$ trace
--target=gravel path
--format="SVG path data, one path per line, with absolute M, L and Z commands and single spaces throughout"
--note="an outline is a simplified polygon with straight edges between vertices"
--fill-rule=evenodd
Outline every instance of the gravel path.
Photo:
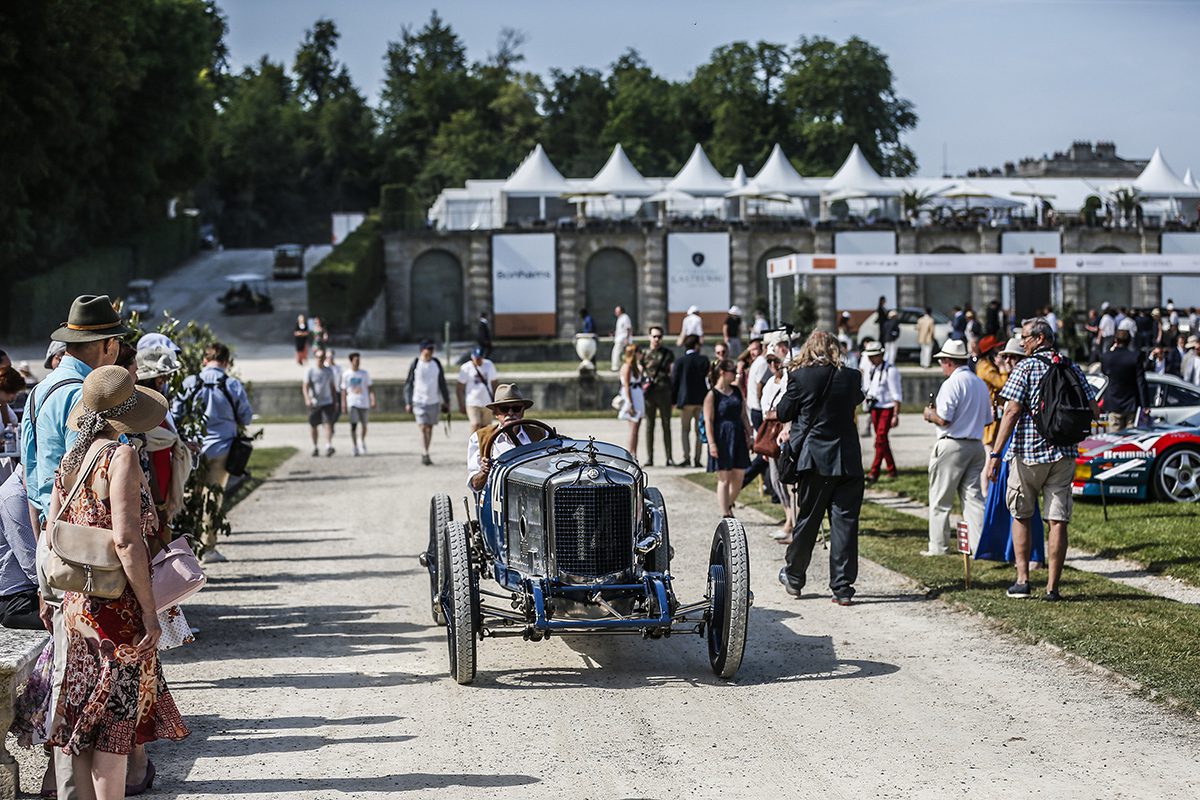
M 814 594 L 791 600 L 774 579 L 781 553 L 761 517 L 747 518 L 756 598 L 745 662 L 734 683 L 712 677 L 700 638 L 503 640 L 482 643 L 477 684 L 462 688 L 447 678 L 444 630 L 430 625 L 427 576 L 414 555 L 425 545 L 429 495 L 438 490 L 462 496 L 465 429 L 435 439 L 434 467 L 419 466 L 412 425 L 383 424 L 372 427 L 370 457 L 350 459 L 346 439 L 334 458 L 310 458 L 304 426 L 271 426 L 263 445 L 293 444 L 304 449 L 232 514 L 236 534 L 221 548 L 232 560 L 210 568 L 211 585 L 185 610 L 201 631 L 198 643 L 166 654 L 165 673 L 194 734 L 184 743 L 151 746 L 160 777 L 155 797 L 364 798 L 405 795 L 453 798 L 667 798 L 686 797 L 913 798 L 1029 796 L 1064 798 L 1194 798 L 1200 791 L 1199 724 L 1133 696 L 1126 688 L 1037 648 L 998 635 L 977 619 L 930 600 L 896 574 L 864 562 L 855 607 L 834 606 L 823 591 L 825 560 L 819 552 L 809 579 Z M 681 599 L 698 599 L 716 514 L 714 496 L 662 468 L 651 473 L 669 503 Z M 621 431 L 615 422 L 576 421 L 579 431 L 614 439 Z M 37 769 L 26 767 L 23 784 L 30 789 Z

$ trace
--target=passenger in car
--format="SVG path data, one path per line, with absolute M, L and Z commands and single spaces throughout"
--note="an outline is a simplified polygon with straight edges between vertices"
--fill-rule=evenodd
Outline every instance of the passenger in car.
M 500 384 L 496 389 L 493 401 L 486 406 L 496 415 L 493 423 L 473 433 L 468 442 L 467 458 L 468 486 L 475 492 L 482 491 L 487 481 L 493 458 L 517 446 L 508 435 L 496 436 L 502 426 L 523 419 L 525 411 L 533 405 L 533 401 L 522 397 L 517 384 Z M 528 444 L 546 438 L 546 432 L 540 428 L 532 426 L 522 426 L 516 429 L 516 440 L 521 444 Z

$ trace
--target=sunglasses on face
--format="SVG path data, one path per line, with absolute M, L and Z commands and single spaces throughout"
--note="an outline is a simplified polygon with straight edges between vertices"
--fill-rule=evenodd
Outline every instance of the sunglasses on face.
M 495 411 L 501 415 L 510 415 L 522 413 L 524 410 L 524 406 L 519 404 L 515 405 L 498 406 Z

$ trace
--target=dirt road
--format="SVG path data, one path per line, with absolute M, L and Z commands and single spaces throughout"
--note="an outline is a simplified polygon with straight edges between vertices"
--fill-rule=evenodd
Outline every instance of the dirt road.
M 419 466 L 413 425 L 389 424 L 372 428 L 370 457 L 350 458 L 346 438 L 333 458 L 308 456 L 307 427 L 272 426 L 264 444 L 301 446 L 301 452 L 232 515 L 237 534 L 221 547 L 232 561 L 211 567 L 211 585 L 186 610 L 201 640 L 165 656 L 166 676 L 194 733 L 185 743 L 153 745 L 161 797 L 331 798 L 409 795 L 454 798 L 887 797 L 1193 798 L 1200 792 L 1199 727 L 1039 648 L 1020 644 L 920 594 L 894 574 L 864 563 L 855 607 L 833 606 L 823 590 L 826 561 L 818 553 L 809 581 L 813 595 L 791 600 L 775 580 L 782 549 L 768 538 L 769 525 L 748 519 L 756 601 L 744 666 L 732 684 L 712 677 L 700 638 L 680 636 L 656 642 L 636 638 L 483 642 L 476 685 L 462 688 L 447 678 L 444 631 L 429 622 L 427 575 L 415 558 L 426 537 L 428 497 L 437 490 L 463 495 L 464 429 L 436 436 L 433 467 Z M 671 471 L 661 469 L 651 474 L 669 504 L 681 598 L 698 598 L 703 592 L 703 567 L 716 518 L 714 498 Z M 615 437 L 618 423 L 587 421 L 588 432 Z

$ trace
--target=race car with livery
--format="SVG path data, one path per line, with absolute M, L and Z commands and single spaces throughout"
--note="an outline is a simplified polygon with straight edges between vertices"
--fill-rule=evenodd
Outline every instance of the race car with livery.
M 1114 433 L 1099 434 L 1080 442 L 1072 490 L 1075 497 L 1092 498 L 1114 498 L 1176 502 L 1200 502 L 1200 414 L 1196 414 L 1177 424 L 1156 424 L 1146 428 L 1133 428 Z

